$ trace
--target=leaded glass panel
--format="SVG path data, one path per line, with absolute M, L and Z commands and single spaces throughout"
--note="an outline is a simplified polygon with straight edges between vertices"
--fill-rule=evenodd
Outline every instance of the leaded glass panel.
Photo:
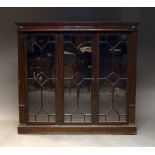
M 28 108 L 29 112 L 28 114 L 29 122 L 55 122 L 55 84 L 56 86 L 55 77 L 55 42 L 56 40 L 55 35 L 51 34 L 40 34 L 35 33 L 31 34 L 27 34 L 27 47 L 28 51 L 27 56 L 27 71 L 28 91 L 28 100 L 29 104 Z
M 64 121 L 69 123 L 74 122 L 91 122 L 91 92 L 92 72 L 92 35 L 88 34 L 73 34 L 69 33 L 71 34 L 65 34 L 64 37 Z
M 101 34 L 99 38 L 99 61 L 100 59 L 99 68 L 100 68 L 99 75 L 99 122 L 124 122 L 126 121 L 127 111 L 127 80 L 128 82 L 127 73 L 127 69 L 128 47 L 128 35 L 126 34 Z

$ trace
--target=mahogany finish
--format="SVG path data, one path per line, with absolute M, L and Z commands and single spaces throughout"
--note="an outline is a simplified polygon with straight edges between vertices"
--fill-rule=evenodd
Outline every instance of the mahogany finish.
M 135 117 L 135 112 L 136 82 L 136 65 L 137 23 L 116 23 L 72 22 L 63 22 L 59 23 L 16 23 L 17 27 L 18 37 L 18 68 L 19 90 L 19 122 L 18 133 L 23 134 L 52 134 L 65 133 L 69 134 L 76 133 L 88 133 L 92 134 L 96 133 L 113 134 L 136 134 Z M 30 105 L 29 102 L 29 84 L 27 79 L 28 75 L 28 43 L 27 36 L 30 34 L 40 34 L 38 33 L 52 34 L 55 38 L 55 66 L 54 64 L 55 70 L 55 121 L 51 122 L 47 121 L 30 121 L 29 116 Z M 91 94 L 91 104 L 90 102 L 91 110 L 91 121 L 78 122 L 74 121 L 69 122 L 65 122 L 64 104 L 65 100 L 64 96 L 65 92 L 65 88 L 64 75 L 65 71 L 64 66 L 64 58 L 65 41 L 64 37 L 66 34 L 73 35 L 79 42 L 80 38 L 80 34 L 84 35 L 91 34 L 91 47 L 92 51 L 91 60 L 92 61 L 91 72 L 92 72 L 90 80 L 91 89 L 89 90 Z M 109 34 L 120 35 L 124 35 L 128 37 L 127 50 L 127 83 L 127 88 L 124 88 L 124 83 L 121 83 L 121 88 L 117 86 L 117 91 L 124 90 L 127 98 L 126 109 L 125 115 L 120 113 L 112 103 L 111 107 L 112 107 L 111 111 L 107 111 L 106 116 L 103 115 L 104 121 L 100 121 L 100 103 L 100 93 L 99 95 L 101 85 L 100 70 L 101 70 L 100 66 L 101 60 L 100 52 L 101 50 L 99 44 L 103 44 L 99 37 L 102 34 L 106 36 L 106 38 Z M 107 119 L 111 112 L 116 114 L 113 116 L 118 115 L 119 119 L 117 122 L 113 117 L 111 118 L 115 120 L 109 121 Z M 85 119 L 88 114 L 81 112 Z M 118 74 L 116 74 L 114 78 L 118 78 Z M 125 120 L 121 121 L 121 117 L 125 118 Z M 52 116 L 48 115 L 48 119 Z M 113 70 L 112 73 L 107 79 L 113 74 Z M 115 89 L 112 85 L 112 90 Z M 38 116 L 34 115 L 35 119 Z M 71 114 L 70 118 L 73 119 Z M 124 41 L 120 41 L 121 44 Z M 116 41 L 114 39 L 112 42 Z M 115 64 L 113 66 L 115 69 Z M 113 94 L 113 99 L 115 96 Z M 114 99 L 111 101 L 114 102 Z M 37 87 L 34 89 L 38 89 Z

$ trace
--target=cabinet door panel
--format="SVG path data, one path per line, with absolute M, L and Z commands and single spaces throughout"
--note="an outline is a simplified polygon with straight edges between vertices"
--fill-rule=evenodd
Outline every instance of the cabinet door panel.
M 64 43 L 63 48 L 64 46 L 63 53 L 63 60 L 64 68 L 63 66 L 64 80 L 64 122 L 69 123 L 80 122 L 81 123 L 87 122 L 91 122 L 91 100 L 92 88 L 91 90 L 92 84 L 92 35 L 83 33 L 83 34 L 72 33 L 68 33 L 63 36 Z
M 56 79 L 56 74 L 55 70 L 56 60 L 56 35 L 54 34 L 46 34 L 30 33 L 32 34 L 27 34 L 27 48 L 28 52 L 27 57 L 27 70 L 28 92 L 28 121 L 31 122 L 55 122 L 55 101 Z
M 128 80 L 127 73 L 127 67 L 128 61 L 127 63 L 128 51 L 128 34 L 101 34 L 99 38 L 99 91 L 99 122 L 126 122 L 127 110 L 127 84 Z

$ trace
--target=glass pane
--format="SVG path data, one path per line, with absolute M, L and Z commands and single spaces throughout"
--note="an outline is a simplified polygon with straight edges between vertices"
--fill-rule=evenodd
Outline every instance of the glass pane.
M 99 36 L 100 42 L 100 51 L 99 49 L 100 54 L 99 59 L 100 57 L 100 64 L 99 69 L 100 67 L 99 78 L 99 84 L 100 88 L 99 95 L 99 122 L 124 122 L 126 121 L 127 105 L 127 63 L 128 35 L 122 34 L 114 34 L 106 35 L 108 34 L 103 34 Z
M 28 53 L 27 57 L 28 65 L 28 73 L 27 77 L 28 83 L 28 91 L 29 111 L 29 122 L 55 122 L 55 70 L 55 36 L 51 34 L 28 34 L 27 37 L 27 43 Z
M 90 122 L 91 120 L 91 91 L 92 71 L 92 36 L 88 34 L 68 34 L 64 35 L 64 121 L 67 122 Z

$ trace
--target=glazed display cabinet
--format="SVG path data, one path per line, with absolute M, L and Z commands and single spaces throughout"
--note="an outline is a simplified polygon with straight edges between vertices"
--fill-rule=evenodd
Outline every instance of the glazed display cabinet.
M 136 74 L 136 47 L 137 23 L 96 23 L 88 22 L 84 23 L 80 22 L 65 23 L 17 23 L 18 40 L 19 72 L 19 121 L 18 133 L 38 133 L 42 134 L 57 133 L 97 133 L 120 134 L 136 134 L 135 117 Z

